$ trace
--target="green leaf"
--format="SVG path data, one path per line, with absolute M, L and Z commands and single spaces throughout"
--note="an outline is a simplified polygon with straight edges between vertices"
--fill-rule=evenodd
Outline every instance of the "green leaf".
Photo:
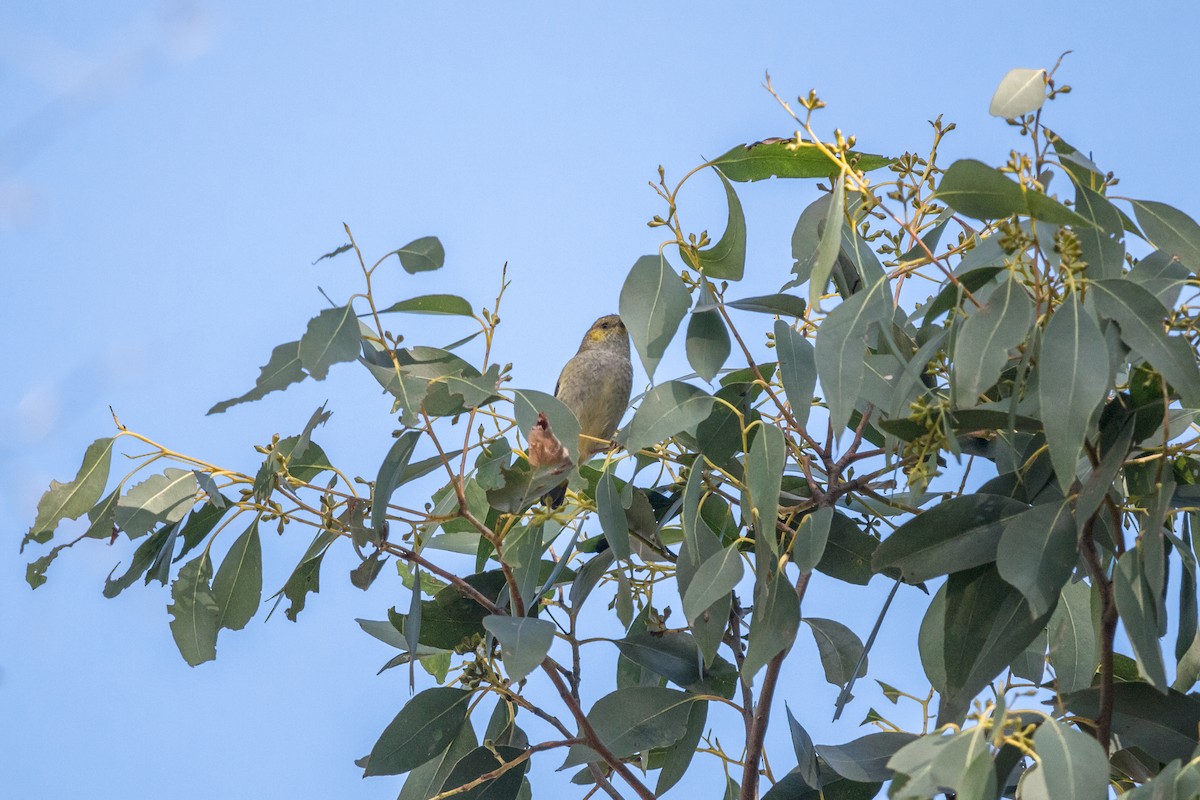
M 455 586 L 451 585 L 437 592 L 432 601 L 423 601 L 422 606 L 419 639 L 420 644 L 441 649 L 451 650 L 467 638 L 484 633 L 483 620 L 491 612 Z M 507 583 L 502 570 L 494 570 L 489 572 L 468 576 L 464 580 L 487 597 L 494 600 Z
M 1138 746 L 1152 757 L 1164 763 L 1176 759 L 1190 760 L 1198 744 L 1197 731 L 1200 726 L 1200 700 L 1192 696 L 1173 691 L 1162 694 L 1146 683 L 1118 681 L 1114 687 L 1112 729 L 1126 746 Z M 1099 687 L 1087 689 L 1064 698 L 1064 705 L 1070 713 L 1094 720 L 1099 716 Z
M 1055 672 L 1058 694 L 1064 695 L 1088 688 L 1092 683 L 1100 661 L 1099 640 L 1091 612 L 1091 589 L 1083 582 L 1067 583 L 1062 589 L 1060 601 L 1051 618 L 1048 629 L 1050 646 L 1049 661 Z
M 860 667 L 856 670 L 863 655 L 863 644 L 857 635 L 849 628 L 843 624 L 834 620 L 812 617 L 806 617 L 802 620 L 809 625 L 817 645 L 826 680 L 835 686 L 844 687 L 852 678 L 865 676 L 868 662 L 864 658 Z
M 660 797 L 678 782 L 686 773 L 696 752 L 704 732 L 707 717 L 708 701 L 696 701 L 691 705 L 685 734 L 667 750 L 655 789 L 655 796 Z
M 794 771 L 798 773 L 806 786 L 818 790 L 822 787 L 822 783 L 814 744 L 809 734 L 795 718 L 785 702 L 785 709 L 789 724 L 789 729 L 794 750 L 797 760 L 797 766 Z
M 119 485 L 88 511 L 88 517 L 90 524 L 85 534 L 86 538 L 97 538 L 104 539 L 111 538 L 114 533 L 116 507 L 120 497 L 120 487 Z
M 339 537 L 334 532 L 322 531 L 316 535 L 276 598 L 287 597 L 290 602 L 285 614 L 289 620 L 295 622 L 299 613 L 305 608 L 307 592 L 318 593 L 320 584 L 320 568 L 326 549 Z
M 306 331 L 299 342 L 299 356 L 301 365 L 315 380 L 324 380 L 331 364 L 356 360 L 360 350 L 360 327 L 351 305 L 324 310 L 309 321 Z
M 729 595 L 741 579 L 743 574 L 743 565 L 741 555 L 736 547 L 729 546 L 705 560 L 692 577 L 682 601 L 683 610 L 689 624 L 693 624 L 702 613 L 719 600 Z
M 636 686 L 617 690 L 599 699 L 587 714 L 587 719 L 599 738 L 617 758 L 622 758 L 656 747 L 666 747 L 678 741 L 686 732 L 690 709 L 694 697 L 684 692 L 655 686 Z M 580 744 L 571 747 L 562 768 L 598 761 L 600 757 L 588 746 Z
M 691 313 L 686 334 L 685 349 L 689 363 L 700 377 L 710 383 L 724 365 L 731 352 L 731 343 L 725 324 L 719 314 L 710 312 Z
M 946 658 L 945 647 L 945 627 L 947 584 L 943 583 L 932 598 L 922 619 L 918 634 L 918 645 L 920 658 L 923 670 L 933 689 L 942 695 L 947 692 Z
M 395 490 L 402 484 L 417 442 L 420 437 L 420 431 L 406 431 L 399 436 L 386 455 L 379 469 L 372 497 L 371 512 L 371 528 L 378 536 L 386 523 L 387 507 Z
M 794 139 L 773 139 L 751 144 L 736 146 L 709 163 L 720 168 L 723 174 L 731 180 L 739 182 L 756 181 L 772 177 L 787 178 L 820 178 L 831 177 L 841 172 L 841 167 L 826 156 L 811 142 L 796 143 Z M 846 155 L 857 169 L 866 172 L 882 168 L 894 160 L 883 156 L 848 151 Z
M 774 327 L 776 350 L 778 356 L 781 381 L 794 418 L 798 426 L 805 427 L 810 412 L 814 395 L 817 376 L 814 349 L 811 343 L 792 327 L 782 320 L 776 320 Z
M 659 362 L 690 306 L 690 297 L 678 274 L 674 271 L 662 255 L 640 257 L 632 267 L 621 290 L 619 305 L 620 315 L 627 328 L 647 374 L 651 379 Z
M 1166 315 L 1160 303 L 1148 290 L 1129 280 L 1111 279 L 1092 282 L 1095 291 L 1096 307 L 1101 316 L 1116 321 L 1120 329 L 1121 339 L 1133 350 L 1159 371 L 1172 387 L 1179 392 L 1185 406 L 1191 408 L 1200 407 L 1200 369 L 1194 349 L 1181 337 L 1168 337 L 1163 321 Z
M 1009 119 L 1019 118 L 1041 108 L 1046 98 L 1046 73 L 1044 69 L 1015 68 L 1009 71 L 1001 81 L 992 98 L 988 112 L 993 116 Z
M 1136 283 L 1151 292 L 1162 305 L 1164 310 L 1173 310 L 1177 303 L 1182 289 L 1191 276 L 1191 272 L 1179 262 L 1161 251 L 1155 251 L 1140 260 L 1126 275 L 1127 279 Z
M 1034 305 L 1026 290 L 1015 277 L 1011 277 L 989 295 L 985 306 L 972 311 L 959 326 L 954 353 L 954 387 L 958 407 L 967 408 L 976 405 L 980 396 L 993 387 L 1008 361 L 1010 350 L 1025 340 L 1034 324 Z
M 1094 223 L 1044 194 L 1030 190 L 1009 179 L 1005 174 L 977 160 L 965 159 L 954 162 L 946 171 L 934 196 L 960 213 L 977 219 L 988 220 L 1020 214 L 1054 224 L 1091 227 Z
M 1075 521 L 1072 516 L 1070 499 L 1065 499 L 1059 503 L 1047 503 L 1035 506 L 1007 520 L 1000 538 L 996 559 L 996 566 L 1001 576 L 1010 584 L 1020 590 L 1027 600 L 1034 614 L 1041 615 L 1054 607 L 1060 593 L 1078 561 Z
M 825 763 L 839 775 L 850 780 L 860 782 L 886 781 L 892 777 L 893 772 L 886 764 L 897 751 L 917 738 L 914 734 L 892 731 L 869 734 L 842 745 L 817 745 L 816 750 Z
M 313 266 L 323 260 L 329 259 L 354 249 L 353 243 L 346 243 L 339 246 L 332 251 L 325 253 L 313 262 Z
M 104 596 L 111 599 L 130 586 L 146 573 L 157 560 L 170 539 L 173 546 L 170 535 L 175 525 L 164 525 L 148 537 L 135 551 L 129 567 L 123 575 L 115 580 L 111 578 L 116 566 L 106 579 L 103 591 Z
M 840 172 L 833 188 L 831 197 L 813 264 L 809 289 L 809 304 L 817 308 L 841 248 L 842 230 L 845 223 L 845 174 Z
M 1039 725 L 1034 735 L 1034 743 L 1040 762 L 1038 767 L 1047 788 L 1047 796 L 1056 800 L 1091 800 L 1108 796 L 1109 761 L 1103 749 L 1094 737 L 1058 723 L 1053 719 Z
M 999 273 L 1006 269 L 1002 266 L 986 266 L 964 272 L 957 276 L 957 281 L 947 281 L 934 299 L 925 307 L 922 325 L 927 326 L 941 314 L 959 306 L 964 298 L 963 289 L 973 293 L 992 282 Z
M 892 306 L 885 277 L 870 287 L 853 295 L 839 305 L 826 317 L 817 334 L 815 348 L 815 364 L 829 410 L 831 422 L 835 431 L 840 431 L 846 426 L 858 400 L 865 367 L 866 336 L 871 323 L 891 318 Z
M 722 183 L 726 194 L 728 209 L 728 216 L 726 228 L 721 238 L 710 249 L 694 251 L 695 255 L 692 265 L 711 279 L 741 280 L 744 273 L 746 250 L 746 229 L 743 209 L 735 191 L 726 176 L 718 169 L 716 172 Z M 690 259 L 693 251 L 680 248 Z
M 754 610 L 749 631 L 749 641 L 741 673 L 743 681 L 750 683 L 757 672 L 779 653 L 789 650 L 795 639 L 800 620 L 799 602 L 795 589 L 781 569 L 771 577 L 755 585 Z
M 419 692 L 406 704 L 382 733 L 372 750 L 363 776 L 400 774 L 412 770 L 433 759 L 454 742 L 466 718 L 472 692 L 450 687 L 436 687 Z
M 616 481 L 610 469 L 602 473 L 597 485 L 595 497 L 597 512 L 605 538 L 608 542 L 616 558 L 626 560 L 630 558 L 631 553 L 628 521 L 620 497 Z
M 874 574 L 872 567 L 872 557 L 879 544 L 879 540 L 864 531 L 854 522 L 840 513 L 834 512 L 824 553 L 816 566 L 816 570 L 837 580 L 859 585 L 867 585 Z
M 1081 228 L 1075 231 L 1082 250 L 1082 259 L 1087 265 L 1085 275 L 1092 280 L 1120 277 L 1124 267 L 1123 229 L 1120 212 L 1102 195 L 1079 182 L 1076 187 L 1076 210 L 1095 224 L 1094 228 Z
M 750 448 L 746 461 L 746 483 L 749 494 L 750 504 L 742 507 L 748 523 L 752 524 L 755 530 L 757 544 L 765 545 L 772 555 L 779 556 L 779 535 L 776 529 L 782 478 L 787 456 L 784 435 L 778 427 L 764 421 Z
M 1157 606 L 1147 583 L 1140 551 L 1130 549 L 1119 557 L 1113 576 L 1114 592 L 1119 614 L 1137 659 L 1138 673 L 1150 684 L 1160 691 L 1166 693 L 1168 685 L 1158 635 Z
M 193 667 L 216 658 L 216 642 L 221 613 L 209 584 L 212 574 L 212 565 L 206 552 L 183 566 L 171 588 L 172 604 L 168 606 L 168 611 L 173 617 L 170 626 L 173 637 L 184 660 Z
M 892 756 L 887 765 L 896 772 L 892 797 L 896 800 L 924 800 L 944 793 L 961 798 L 988 798 L 997 797 L 996 776 L 985 730 L 982 725 L 953 734 L 938 734 L 922 736 L 906 744 Z
M 526 617 L 488 615 L 483 618 L 482 624 L 500 642 L 506 672 L 514 683 L 521 681 L 541 663 L 548 653 L 554 638 L 555 627 L 552 622 Z
M 241 630 L 255 614 L 260 604 L 262 587 L 262 561 L 261 546 L 257 518 L 244 533 L 234 542 L 217 572 L 212 584 L 212 593 L 220 612 L 218 620 L 219 627 L 235 630 Z
M 234 405 L 258 400 L 271 392 L 283 390 L 290 385 L 304 380 L 307 376 L 303 368 L 300 356 L 300 341 L 283 343 L 274 348 L 266 364 L 261 369 L 253 389 L 240 396 L 217 403 L 206 412 L 209 415 L 223 412 Z
M 485 775 L 502 769 L 504 765 L 513 761 L 522 755 L 523 749 L 505 745 L 495 745 L 489 746 L 485 744 L 464 756 L 455 764 L 442 787 L 442 792 L 454 792 L 452 796 L 460 800 L 518 800 L 522 790 L 525 770 L 529 767 L 527 761 L 504 771 L 497 777 L 485 781 L 470 789 L 455 791 Z
M 378 310 L 380 314 L 386 313 L 401 312 L 419 314 L 473 316 L 473 310 L 469 302 L 457 295 L 447 294 L 429 294 L 415 297 L 400 301 L 384 309 Z
M 805 516 L 798 527 L 792 549 L 792 560 L 802 572 L 808 572 L 815 568 L 824 556 L 834 516 L 834 509 L 829 506 L 824 506 Z
M 1147 239 L 1159 249 L 1176 258 L 1194 274 L 1200 271 L 1200 226 L 1188 215 L 1166 204 L 1152 201 L 1141 201 L 1133 200 L 1132 204 L 1138 221 L 1146 235 Z
M 657 385 L 644 396 L 625 432 L 625 446 L 632 453 L 661 442 L 681 432 L 692 433 L 710 412 L 714 401 L 712 396 L 698 388 L 679 381 L 672 380 Z
M 429 236 L 419 238 L 393 252 L 397 255 L 404 270 L 409 274 L 440 269 L 445 263 L 445 251 L 438 237 Z
M 159 524 L 172 524 L 183 518 L 195 502 L 196 482 L 192 471 L 168 467 L 162 474 L 155 475 L 131 488 L 119 501 L 115 510 L 115 524 L 132 538 L 140 537 Z
M 44 543 L 50 540 L 59 522 L 64 518 L 75 519 L 92 508 L 100 499 L 108 478 L 114 437 L 97 438 L 87 449 L 81 465 L 74 479 L 67 483 L 52 482 L 39 501 L 35 522 L 21 542 L 21 552 L 29 541 Z
M 467 719 L 463 724 L 454 738 L 444 751 L 437 756 L 411 771 L 400 792 L 398 800 L 424 800 L 438 793 L 457 762 L 478 747 L 475 731 Z
M 1083 307 L 1076 294 L 1072 293 L 1055 312 L 1046 326 L 1038 362 L 1038 394 L 1049 452 L 1060 486 L 1068 490 L 1076 478 L 1076 467 L 1096 411 L 1108 392 L 1108 352 L 1100 329 Z
M 907 583 L 919 583 L 937 576 L 969 569 L 995 560 L 997 548 L 1005 525 L 1028 508 L 1025 504 L 1011 498 L 988 494 L 976 494 L 954 497 L 914 516 L 890 534 L 875 551 L 872 560 L 873 570 L 898 569 Z
M 782 293 L 750 297 L 729 301 L 724 304 L 729 308 L 783 316 L 802 317 L 807 307 L 806 302 L 801 298 Z
M 941 696 L 937 723 L 939 727 L 949 722 L 960 723 L 976 695 L 998 674 L 1010 665 L 1043 630 L 1051 614 L 1034 615 L 1020 592 L 1003 580 L 992 565 L 951 574 L 946 585 L 943 649 L 946 674 L 946 690 Z

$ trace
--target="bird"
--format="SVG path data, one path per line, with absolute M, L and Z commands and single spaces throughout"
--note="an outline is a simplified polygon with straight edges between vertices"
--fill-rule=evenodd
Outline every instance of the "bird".
M 556 384 L 554 395 L 572 411 L 580 424 L 579 445 L 579 463 L 608 448 L 629 403 L 632 389 L 632 367 L 628 332 L 619 315 L 609 314 L 599 318 L 588 329 L 577 352 L 564 366 Z M 561 506 L 568 483 L 564 482 L 546 494 L 544 499 L 553 507 Z

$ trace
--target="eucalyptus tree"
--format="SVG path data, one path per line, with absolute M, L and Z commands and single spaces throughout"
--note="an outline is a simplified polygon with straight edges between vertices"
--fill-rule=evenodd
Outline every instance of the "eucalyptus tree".
M 735 147 L 673 181 L 658 168 L 662 247 L 632 264 L 619 307 L 650 383 L 611 448 L 577 467 L 579 422 L 549 393 L 512 386 L 495 343 L 504 283 L 491 306 L 448 294 L 379 298 L 372 281 L 383 270 L 436 271 L 446 258 L 439 240 L 425 236 L 372 261 L 350 240 L 325 256 L 362 273 L 362 291 L 316 314 L 297 339 L 275 347 L 250 391 L 212 406 L 216 414 L 353 362 L 382 385 L 400 429 L 372 481 L 350 479 L 360 467 L 333 465 L 315 439 L 329 412 L 322 406 L 295 435 L 272 436 L 251 468 L 214 465 L 122 426 L 88 446 L 76 477 L 47 490 L 22 546 L 56 544 L 27 567 L 34 588 L 63 549 L 120 541 L 130 566 L 104 581 L 109 598 L 138 582 L 170 584 L 171 632 L 187 664 L 213 660 L 221 630 L 241 630 L 263 605 L 261 529 L 274 527 L 295 547 L 297 566 L 271 599 L 294 622 L 317 590 L 329 548 L 353 548 L 361 560 L 349 580 L 365 590 L 385 568 L 398 569 L 410 594 L 397 606 L 382 597 L 377 620 L 359 620 L 363 631 L 395 649 L 385 668 L 405 668 L 413 693 L 359 764 L 367 777 L 404 775 L 400 798 L 529 797 L 539 784 L 531 763 L 573 770 L 580 795 L 659 797 L 677 785 L 695 758 L 720 758 L 730 797 L 803 798 L 932 797 L 1100 798 L 1113 789 L 1133 797 L 1192 797 L 1200 793 L 1200 700 L 1190 693 L 1200 674 L 1193 525 L 1200 510 L 1200 376 L 1196 298 L 1200 226 L 1167 204 L 1116 195 L 1117 180 L 1045 124 L 1044 104 L 1069 90 L 1045 70 L 1013 70 L 996 90 L 991 112 L 1009 123 L 1018 147 L 1000 159 L 938 162 L 939 145 L 955 127 L 936 119 L 927 151 L 888 156 L 859 151 L 853 137 L 816 131 L 817 94 L 781 103 L 796 134 Z M 824 678 L 840 688 L 839 713 L 862 676 L 888 677 L 867 658 L 879 626 L 909 624 L 882 614 L 865 641 L 842 621 L 806 615 L 805 602 L 814 571 L 846 599 L 874 580 L 927 600 L 923 620 L 911 625 L 930 692 L 905 693 L 880 680 L 884 698 L 917 704 L 923 724 L 907 731 L 872 710 L 873 731 L 838 744 L 815 744 L 804 726 L 813 710 L 779 681 L 801 629 L 814 635 Z M 739 194 L 770 178 L 818 182 L 823 191 L 800 215 L 792 237 L 794 263 L 771 295 L 744 296 L 747 232 Z M 714 172 L 725 190 L 729 218 L 717 241 L 684 225 L 684 191 L 695 176 Z M 464 337 L 449 345 L 418 344 L 411 313 L 457 316 Z M 771 723 L 788 728 L 795 751 L 766 757 L 763 740 Z M 657 369 L 669 347 L 682 348 L 693 373 L 666 379 Z M 538 501 L 566 478 L 571 491 L 561 509 Z M 110 476 L 113 454 L 133 451 L 135 469 Z M 596 632 L 615 617 L 624 633 L 614 640 Z M 62 520 L 84 518 L 72 535 L 58 532 Z

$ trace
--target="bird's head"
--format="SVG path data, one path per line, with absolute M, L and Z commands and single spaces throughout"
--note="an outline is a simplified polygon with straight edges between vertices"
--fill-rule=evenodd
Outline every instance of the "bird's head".
M 619 315 L 611 314 L 597 319 L 588 330 L 581 345 L 581 350 L 588 349 L 598 346 L 610 347 L 614 345 L 628 347 L 628 337 L 627 330 Z

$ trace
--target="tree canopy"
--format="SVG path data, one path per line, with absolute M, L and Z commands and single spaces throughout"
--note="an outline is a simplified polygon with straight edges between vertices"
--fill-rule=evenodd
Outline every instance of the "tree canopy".
M 352 547 L 361 560 L 349 581 L 368 590 L 384 568 L 399 570 L 409 595 L 358 625 L 395 650 L 383 670 L 406 669 L 412 695 L 359 763 L 365 776 L 395 776 L 403 799 L 531 797 L 538 790 L 531 764 L 572 771 L 580 795 L 659 797 L 678 785 L 694 758 L 720 758 L 730 798 L 920 798 L 951 792 L 958 798 L 1020 798 L 1191 797 L 1200 793 L 1196 554 L 1191 531 L 1200 509 L 1200 329 L 1195 311 L 1200 225 L 1175 207 L 1116 195 L 1117 180 L 1045 123 L 1046 102 L 1068 91 L 1048 70 L 1017 70 L 1004 77 L 990 110 L 1011 125 L 1017 148 L 1005 156 L 938 163 L 939 146 L 955 125 L 933 120 L 931 144 L 922 153 L 872 154 L 840 131 L 823 138 L 813 120 L 824 104 L 814 92 L 782 105 L 797 132 L 734 147 L 674 179 L 658 169 L 662 248 L 633 262 L 622 289 L 619 310 L 649 381 L 612 448 L 577 468 L 570 453 L 580 426 L 569 408 L 542 390 L 511 387 L 503 355 L 494 349 L 507 276 L 488 305 L 451 293 L 379 298 L 372 282 L 380 270 L 437 271 L 447 259 L 441 241 L 426 235 L 373 259 L 349 239 L 320 258 L 362 273 L 362 290 L 319 311 L 295 340 L 274 347 L 250 390 L 211 407 L 214 415 L 354 362 L 378 382 L 398 423 L 394 444 L 369 481 L 330 461 L 316 440 L 331 411 L 321 406 L 295 435 L 272 435 L 252 470 L 214 465 L 122 426 L 88 446 L 75 478 L 48 489 L 20 546 L 51 546 L 28 565 L 27 582 L 37 589 L 55 558 L 71 546 L 123 541 L 129 566 L 104 580 L 108 598 L 140 582 L 170 585 L 171 635 L 189 665 L 213 660 L 221 630 L 242 630 L 263 606 L 262 531 L 274 529 L 295 545 L 296 567 L 268 603 L 294 622 L 319 588 L 326 550 Z M 775 294 L 744 296 L 748 229 L 739 196 L 764 179 L 817 181 L 824 190 L 795 223 L 791 264 Z M 919 624 L 881 614 L 870 632 L 803 611 L 813 572 L 824 574 L 848 602 L 871 581 L 929 597 Z M 873 708 L 864 723 L 874 728 L 838 744 L 813 744 L 805 714 L 839 713 L 870 676 L 886 701 L 917 705 L 924 724 L 908 731 Z M 814 637 L 824 679 L 841 690 L 834 709 L 811 708 L 779 676 L 799 635 Z M 881 625 L 911 627 L 928 687 L 895 688 L 871 651 Z M 717 239 L 685 225 L 688 181 L 712 171 L 727 195 L 728 221 Z M 423 341 L 419 315 L 457 317 L 463 335 L 447 345 Z M 669 348 L 682 348 L 693 372 L 667 379 L 657 368 Z M 763 751 L 771 723 L 791 731 L 792 753 Z M 538 501 L 566 477 L 570 499 L 559 509 Z M 117 452 L 135 459 L 125 475 L 110 469 Z M 86 517 L 72 536 L 59 526 Z

